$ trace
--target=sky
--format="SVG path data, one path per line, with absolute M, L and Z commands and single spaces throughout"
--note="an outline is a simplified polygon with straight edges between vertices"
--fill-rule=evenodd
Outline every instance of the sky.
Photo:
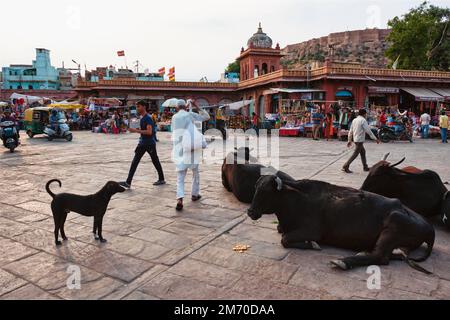
M 64 61 L 66 67 L 76 67 L 73 60 L 90 69 L 100 66 L 132 67 L 138 59 L 142 70 L 155 71 L 162 67 L 176 67 L 177 81 L 196 81 L 205 76 L 211 81 L 218 80 L 225 67 L 239 55 L 241 47 L 246 46 L 247 41 L 257 29 L 258 23 L 262 23 L 264 31 L 277 43 L 284 46 L 337 32 L 375 27 L 385 28 L 389 19 L 405 13 L 412 7 L 419 5 L 424 0 L 219 0 L 15 0 L 1 0 L 0 7 L 1 18 L 0 37 L 0 67 L 12 64 L 31 64 L 37 47 L 51 49 L 52 65 L 60 67 Z M 450 0 L 431 0 L 432 4 L 449 7 Z M 117 57 L 118 50 L 125 50 L 126 59 Z

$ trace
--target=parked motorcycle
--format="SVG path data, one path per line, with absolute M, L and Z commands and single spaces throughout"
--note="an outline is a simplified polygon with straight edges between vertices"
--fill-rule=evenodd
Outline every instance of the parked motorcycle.
M 20 145 L 19 138 L 17 130 L 16 125 L 13 121 L 6 121 L 1 123 L 0 124 L 0 136 L 3 142 L 4 147 L 5 147 L 10 150 L 12 154 L 19 145 Z
M 393 127 L 385 126 L 381 127 L 378 131 L 378 136 L 382 143 L 388 143 L 391 141 L 400 141 L 404 140 L 413 143 L 412 135 L 412 131 L 410 127 L 408 122 L 405 121 L 401 122 L 397 122 Z
M 71 132 L 68 124 L 67 124 L 65 119 L 59 119 L 57 128 L 53 128 L 52 126 L 47 126 L 44 130 L 44 132 L 47 136 L 47 138 L 50 142 L 54 139 L 65 139 L 69 142 L 73 140 L 73 136 L 72 132 Z

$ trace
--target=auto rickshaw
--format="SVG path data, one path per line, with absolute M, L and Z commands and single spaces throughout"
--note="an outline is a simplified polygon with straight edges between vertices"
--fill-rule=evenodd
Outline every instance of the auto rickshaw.
M 36 135 L 40 134 L 44 134 L 44 130 L 49 123 L 49 119 L 52 108 L 48 107 L 35 107 L 37 108 L 26 109 L 24 116 L 24 128 L 28 136 L 32 138 Z

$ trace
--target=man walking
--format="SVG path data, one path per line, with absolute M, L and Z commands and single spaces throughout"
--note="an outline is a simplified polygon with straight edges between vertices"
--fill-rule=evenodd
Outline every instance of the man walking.
M 420 120 L 421 124 L 422 136 L 423 139 L 427 139 L 429 135 L 429 131 L 431 119 L 431 116 L 427 113 L 425 112 L 421 115 Z
M 442 111 L 439 120 L 439 127 L 440 127 L 442 143 L 448 143 L 447 137 L 448 133 L 448 130 L 450 127 L 449 119 L 445 111 Z
M 180 99 L 177 104 L 177 113 L 172 117 L 173 160 L 176 166 L 177 176 L 177 202 L 176 211 L 182 211 L 184 206 L 183 202 L 185 195 L 185 178 L 189 169 L 193 171 L 192 192 L 192 201 L 196 202 L 201 199 L 200 190 L 200 179 L 199 166 L 202 155 L 203 140 L 200 144 L 200 148 L 195 147 L 197 144 L 197 138 L 202 139 L 203 137 L 196 127 L 195 122 L 202 122 L 210 120 L 210 115 L 205 111 L 201 109 L 192 100 L 190 103 L 198 113 L 191 111 L 187 111 L 186 101 Z M 192 148 L 185 148 L 186 144 L 192 144 Z M 183 141 L 189 139 L 192 141 Z
M 141 116 L 140 125 L 140 129 L 131 128 L 128 130 L 132 133 L 136 133 L 141 135 L 138 145 L 135 151 L 135 155 L 130 169 L 127 181 L 119 184 L 127 189 L 131 188 L 134 175 L 141 160 L 145 153 L 149 153 L 154 166 L 158 173 L 159 178 L 157 182 L 154 183 L 155 187 L 166 184 L 162 167 L 156 149 L 155 128 L 156 124 L 152 120 L 151 116 L 147 112 L 147 107 L 145 102 L 141 101 L 137 103 L 137 113 Z
M 347 173 L 352 173 L 349 168 L 352 162 L 360 155 L 364 167 L 364 171 L 368 172 L 370 169 L 368 166 L 366 158 L 366 151 L 364 147 L 365 138 L 367 133 L 371 139 L 375 140 L 379 145 L 380 140 L 374 135 L 370 128 L 366 119 L 367 115 L 367 111 L 364 109 L 360 109 L 359 114 L 357 118 L 353 120 L 352 125 L 349 132 L 348 139 L 348 147 L 351 148 L 353 141 L 356 146 L 353 154 L 341 170 Z
M 320 107 L 317 111 L 313 112 L 312 116 L 313 132 L 313 140 L 319 140 L 320 136 L 320 131 L 322 127 L 323 119 L 324 121 L 324 116 L 321 112 Z

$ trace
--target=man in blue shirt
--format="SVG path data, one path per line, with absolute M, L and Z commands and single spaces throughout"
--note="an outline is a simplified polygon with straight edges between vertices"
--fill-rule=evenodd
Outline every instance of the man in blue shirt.
M 322 128 L 322 124 L 324 119 L 324 117 L 319 108 L 319 110 L 313 112 L 312 116 L 313 132 L 313 139 L 315 140 L 319 140 L 320 134 L 320 129 Z
M 119 184 L 127 189 L 131 188 L 132 181 L 135 173 L 140 162 L 145 153 L 149 154 L 157 172 L 159 177 L 158 181 L 153 184 L 157 186 L 166 184 L 162 167 L 156 150 L 155 125 L 151 117 L 147 112 L 147 107 L 145 102 L 141 101 L 137 103 L 137 113 L 141 116 L 140 125 L 140 129 L 129 128 L 130 133 L 136 133 L 141 135 L 138 145 L 135 151 L 135 156 L 132 163 L 127 181 Z

